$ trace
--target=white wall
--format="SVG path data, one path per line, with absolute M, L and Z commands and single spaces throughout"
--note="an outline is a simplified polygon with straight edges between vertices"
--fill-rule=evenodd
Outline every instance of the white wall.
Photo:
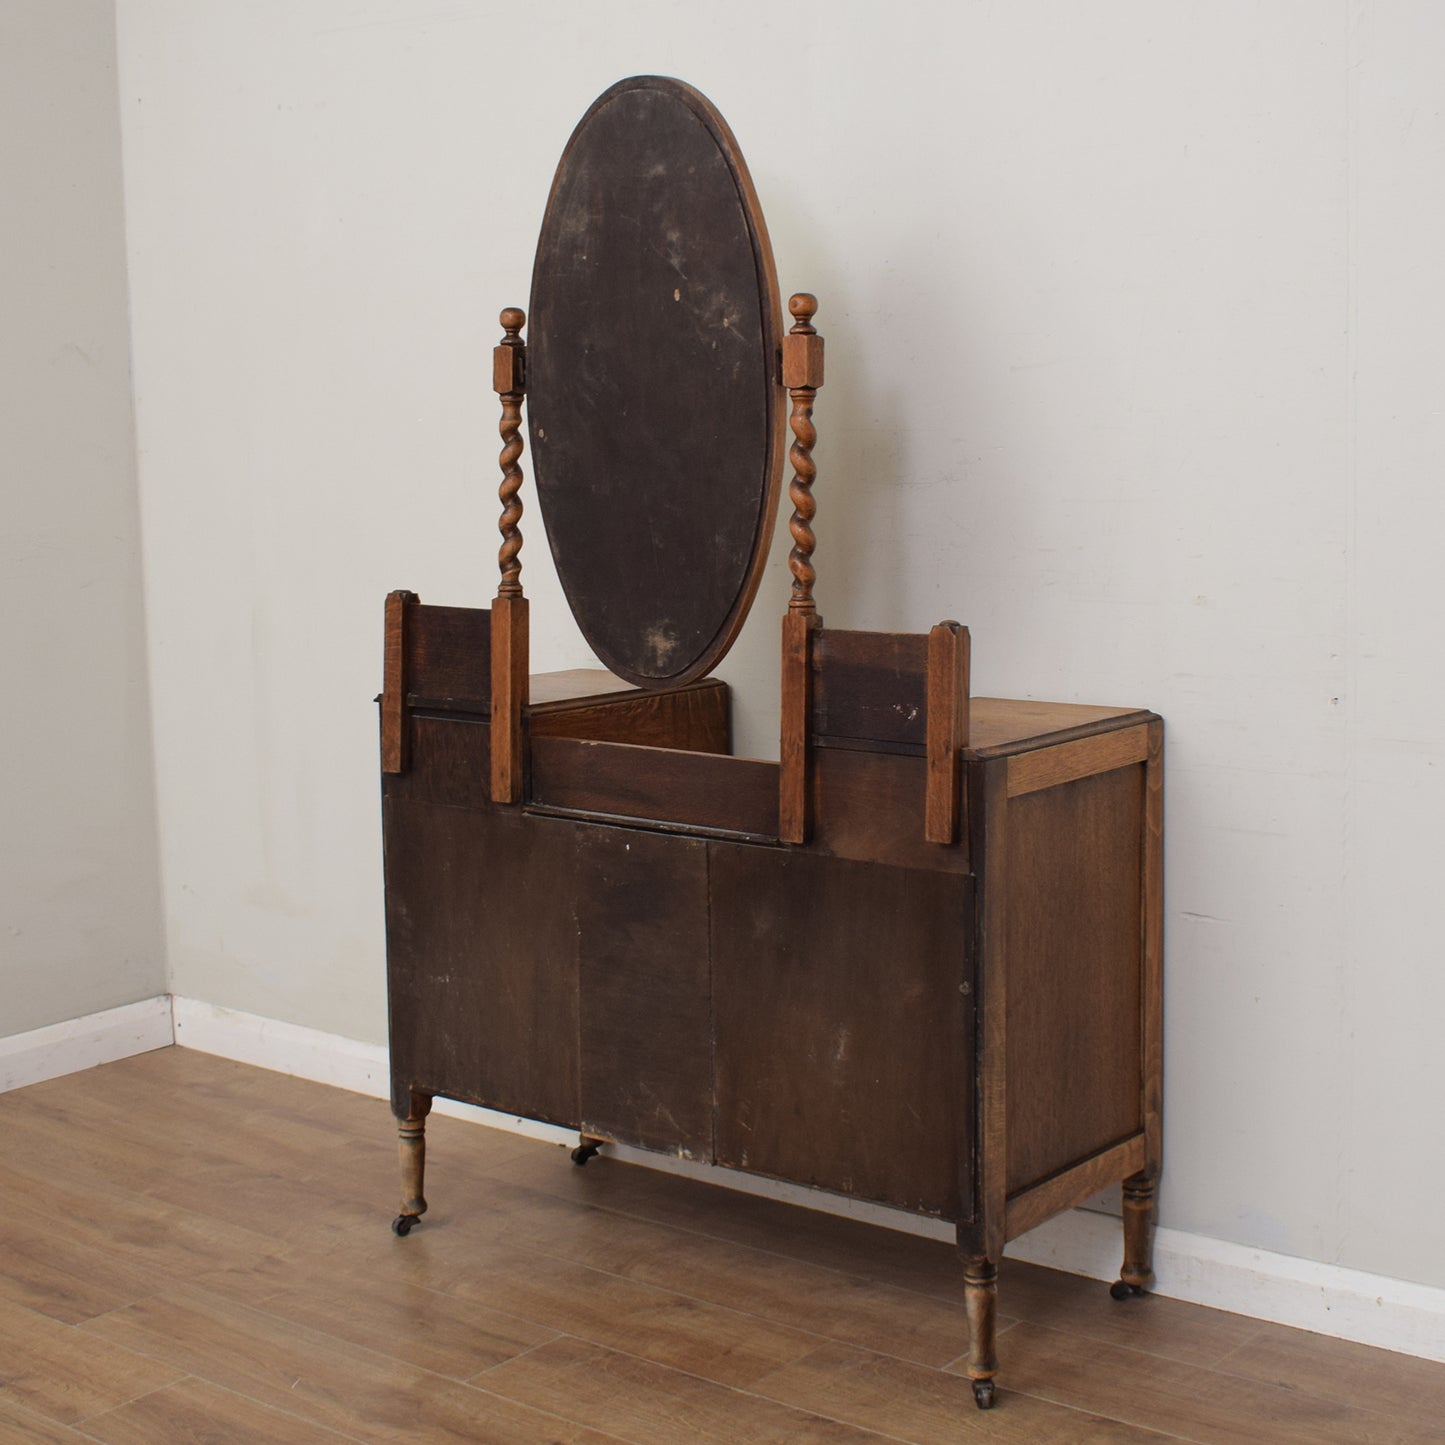
M 536 232 L 557 154 L 588 102 L 618 76 L 651 70 L 689 78 L 717 102 L 740 137 L 771 225 L 783 287 L 818 292 L 830 378 L 819 402 L 819 601 L 831 625 L 919 630 L 948 615 L 972 625 L 977 692 L 1155 706 L 1169 722 L 1166 1223 L 1220 1238 L 1445 1286 L 1445 1154 L 1428 1143 L 1445 1086 L 1441 965 L 1432 888 L 1444 747 L 1434 585 L 1441 526 L 1442 121 L 1437 77 L 1445 10 L 1421 0 L 916 4 L 442 3 L 119 0 L 123 114 L 167 930 L 176 992 L 373 1041 L 385 1037 L 374 711 L 383 593 L 407 585 L 428 601 L 483 605 L 495 586 L 495 410 L 487 367 L 500 306 L 525 301 Z M 779 549 L 752 623 L 722 673 L 739 686 L 743 748 L 768 748 L 776 703 L 776 622 L 788 590 Z M 546 563 L 535 516 L 524 556 L 539 667 L 586 661 Z
M 161 993 L 166 987 L 160 910 L 129 363 L 124 227 L 113 7 L 109 0 L 4 0 L 0 10 L 0 502 L 0 678 L 0 749 L 5 779 L 0 811 L 0 1038 Z

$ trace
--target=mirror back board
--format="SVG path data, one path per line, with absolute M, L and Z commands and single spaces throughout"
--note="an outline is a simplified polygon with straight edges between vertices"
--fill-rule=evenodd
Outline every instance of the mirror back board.
M 618 676 L 641 686 L 676 685 L 704 675 L 718 663 L 740 630 L 763 570 L 774 525 L 782 466 L 784 411 L 778 375 L 780 299 L 766 228 L 746 167 L 726 123 L 701 93 L 674 79 L 635 76 L 610 88 L 588 110 L 565 148 L 548 201 L 534 266 L 528 333 L 528 418 L 537 495 L 558 574 L 579 628 L 602 662 Z

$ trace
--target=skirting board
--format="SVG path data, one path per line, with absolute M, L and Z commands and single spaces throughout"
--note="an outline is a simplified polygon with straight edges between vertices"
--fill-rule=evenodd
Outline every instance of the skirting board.
M 1161 1227 L 1154 1243 L 1157 1294 L 1429 1359 L 1445 1362 L 1445 1291 Z M 0 1090 L 162 1046 L 173 1039 L 180 1045 L 379 1098 L 390 1094 L 386 1048 L 193 1000 L 151 1000 L 0 1042 Z M 739 1174 L 734 1171 L 620 1146 L 608 1146 L 606 1152 L 620 1159 L 734 1189 L 949 1242 L 953 1229 L 937 1222 L 824 1193 Z M 1101 1280 L 1114 1280 L 1122 1253 L 1119 1220 L 1087 1210 L 1074 1210 L 1047 1222 L 1009 1245 L 1008 1256 Z M 560 1144 L 576 1142 L 571 1132 L 438 1098 L 434 1111 Z
M 162 995 L 0 1039 L 0 1093 L 170 1045 L 173 1041 L 171 998 Z

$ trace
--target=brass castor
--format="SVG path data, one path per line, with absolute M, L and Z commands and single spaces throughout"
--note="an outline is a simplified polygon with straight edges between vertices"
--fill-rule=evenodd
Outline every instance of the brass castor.
M 1129 1284 L 1121 1279 L 1115 1281 L 1110 1287 L 1111 1298 L 1121 1301 L 1132 1296 L 1144 1296 L 1146 1292 L 1145 1287 Z
M 588 1142 L 577 1145 L 571 1152 L 570 1157 L 574 1165 L 581 1167 L 585 1166 L 588 1160 L 599 1153 L 599 1146 L 593 1143 Z
M 399 1215 L 392 1221 L 392 1232 L 399 1237 L 405 1237 L 415 1225 L 420 1224 L 420 1216 L 405 1213 Z
M 977 1407 L 981 1410 L 985 1410 L 993 1408 L 995 1401 L 996 1391 L 993 1379 L 983 1379 L 972 1381 L 973 1393 Z

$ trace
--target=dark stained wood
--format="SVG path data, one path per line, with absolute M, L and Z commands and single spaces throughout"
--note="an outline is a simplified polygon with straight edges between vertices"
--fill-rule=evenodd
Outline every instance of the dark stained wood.
M 580 833 L 576 865 L 590 881 L 577 900 L 581 1054 L 581 1130 L 588 1135 L 706 1160 L 712 1159 L 713 1129 L 707 844 L 630 829 L 589 828 Z
M 1008 973 L 1005 949 L 1009 920 L 1009 801 L 1006 795 L 1006 763 L 974 762 L 967 766 L 968 822 L 977 904 L 974 914 L 973 957 L 976 1076 L 974 1084 L 976 1131 L 972 1173 L 974 1208 L 971 1221 L 961 1224 L 957 1232 L 958 1249 L 965 1259 L 1000 1260 L 1006 1237 L 1006 1184 L 1009 1165 L 1007 1035 Z
M 814 615 L 816 607 L 813 595 L 816 573 L 811 560 L 817 542 L 812 525 L 817 504 L 812 491 L 818 469 L 812 458 L 818 435 L 811 415 L 818 388 L 823 385 L 824 343 L 811 323 L 817 308 L 816 298 L 807 292 L 791 296 L 788 307 L 795 321 L 782 344 L 782 380 L 791 398 L 789 425 L 795 437 L 788 455 L 794 472 L 789 491 L 794 510 L 789 524 L 793 543 L 788 562 L 793 578 L 789 612 Z
M 898 745 L 922 754 L 926 745 L 928 642 L 926 635 L 824 629 L 813 650 L 815 672 L 813 730 L 819 740 L 851 739 Z
M 1106 1187 L 1133 1173 L 1144 1161 L 1144 1142 L 1142 1134 L 1101 1152 L 1052 1176 L 1046 1180 L 1011 1196 L 1006 1203 L 1007 1237 L 1013 1239 L 1058 1213 L 1081 1204 Z
M 407 688 L 406 683 L 405 617 L 408 607 L 417 601 L 415 593 L 399 590 L 388 594 L 385 606 L 384 635 L 384 677 L 380 708 L 381 742 L 381 769 L 383 773 L 401 773 L 407 766 L 405 705 Z
M 1163 1017 L 1163 920 L 1164 916 L 1163 839 L 1164 778 L 1163 759 L 1163 723 L 1157 719 L 1149 724 L 1149 747 L 1146 765 L 1142 852 L 1142 918 L 1141 923 L 1142 981 L 1141 1019 L 1142 1041 L 1142 1109 L 1146 1139 L 1145 1170 L 1157 1178 L 1161 1165 L 1162 1143 Z
M 678 688 L 639 690 L 626 684 L 626 692 L 539 706 L 535 703 L 528 709 L 527 731 L 531 738 L 560 737 L 632 744 L 689 751 L 726 754 L 730 744 L 730 693 L 726 683 L 708 678 Z
M 969 757 L 988 758 L 1060 743 L 1138 723 L 1147 723 L 1156 716 L 1147 710 L 983 697 L 971 698 Z
M 1140 895 L 1144 768 L 1136 764 L 1007 800 L 1007 1084 L 1008 1192 L 1014 1193 L 1142 1129 Z
M 960 788 L 962 753 L 968 742 L 970 641 L 968 630 L 955 622 L 941 622 L 931 630 L 928 640 L 927 689 L 927 787 L 925 815 L 925 835 L 929 842 L 950 844 L 957 840 L 962 809 Z
M 491 613 L 483 609 L 413 605 L 406 608 L 407 697 L 412 706 L 444 706 L 485 713 L 490 710 L 491 686 Z
M 409 1108 L 409 1091 L 437 1094 L 571 1126 L 578 1120 L 578 995 L 575 908 L 571 893 L 577 877 L 577 827 L 569 822 L 393 799 L 384 810 L 393 1110 L 401 1116 Z M 517 908 L 522 898 L 546 899 L 546 907 Z
M 718 663 L 741 627 L 765 564 L 781 478 L 783 417 L 778 374 L 780 303 L 765 225 L 736 142 L 713 106 L 694 89 L 671 79 L 635 76 L 602 94 L 579 123 L 561 159 L 545 213 L 533 274 L 527 387 L 530 435 L 538 495 L 558 574 L 580 629 L 604 665 L 630 681 L 650 686 L 701 677 Z
M 780 703 L 779 798 L 779 838 L 787 844 L 807 843 L 812 831 L 812 801 L 810 779 L 812 696 L 812 648 L 822 623 L 816 612 L 792 609 L 784 615 L 782 630 Z
M 529 803 L 534 809 L 595 817 L 600 821 L 625 820 L 674 826 L 692 831 L 739 834 L 771 840 L 777 838 L 778 764 L 764 761 L 605 742 L 541 737 L 533 739 Z
M 410 766 L 404 775 L 383 777 L 383 802 L 405 799 L 457 806 L 486 807 L 490 799 L 490 725 L 471 714 L 451 715 L 413 711 L 409 717 Z
M 954 1219 L 967 1206 L 959 1191 L 958 1141 L 968 1135 L 972 985 L 964 940 L 971 890 L 968 878 L 830 859 L 808 853 L 715 843 L 710 846 L 718 1161 L 729 1166 Z
M 522 801 L 524 765 L 522 718 L 528 699 L 529 604 L 525 596 L 499 593 L 492 606 L 491 677 L 492 706 L 491 771 L 491 798 L 496 803 L 513 804 Z
M 1008 770 L 1008 793 L 1013 797 L 1066 783 L 1098 773 L 1144 761 L 1148 751 L 1148 728 L 1145 723 L 1135 726 L 1017 754 L 1010 758 Z
M 817 747 L 812 753 L 811 769 L 814 816 L 813 846 L 830 856 L 964 874 L 969 870 L 969 848 L 966 838 L 948 848 L 927 842 L 924 832 L 926 760 L 921 756 Z

